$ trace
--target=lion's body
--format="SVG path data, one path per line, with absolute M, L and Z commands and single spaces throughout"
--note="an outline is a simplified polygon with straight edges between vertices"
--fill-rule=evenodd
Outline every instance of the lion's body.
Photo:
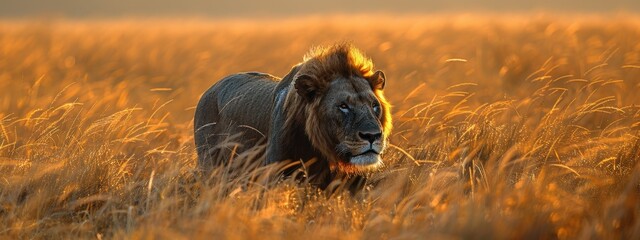
M 284 125 L 285 116 L 278 114 L 274 114 L 274 109 L 281 113 L 293 74 L 288 75 L 281 79 L 268 74 L 251 72 L 252 73 L 239 73 L 223 78 L 206 91 L 197 105 L 194 121 L 194 133 L 198 154 L 198 165 L 205 172 L 216 166 L 226 163 L 233 153 L 242 152 L 269 142 L 274 143 L 269 150 L 272 154 L 266 156 L 265 163 L 273 163 L 282 160 L 303 159 L 307 160 L 319 154 L 311 145 L 302 128 L 291 128 L 280 131 L 270 132 L 270 127 L 279 128 Z M 319 163 L 312 166 L 321 175 L 331 174 L 320 170 L 329 169 L 328 165 Z
M 195 132 L 194 136 L 199 158 L 198 165 L 204 169 L 209 169 L 214 166 L 224 163 L 228 158 L 229 146 L 215 146 L 226 141 L 230 143 L 241 143 L 235 151 L 242 151 L 261 143 L 265 143 L 265 137 L 268 133 L 272 107 L 272 104 L 264 104 L 271 102 L 273 98 L 273 91 L 279 79 L 266 74 L 242 73 L 229 76 L 221 80 L 206 91 L 199 102 L 195 112 L 194 123 Z
M 338 176 L 345 176 L 352 180 L 360 181 L 361 177 L 347 177 L 359 173 L 363 173 L 380 166 L 381 162 L 379 155 L 384 149 L 387 134 L 391 126 L 389 108 L 381 93 L 384 82 L 384 75 L 380 72 L 373 73 L 370 60 L 364 61 L 362 56 L 349 46 L 335 46 L 296 66 L 282 79 L 263 73 L 241 73 L 232 75 L 219 81 L 205 92 L 198 104 L 194 119 L 195 141 L 198 153 L 198 166 L 206 171 L 218 165 L 225 164 L 232 154 L 241 152 L 254 147 L 265 147 L 265 164 L 288 160 L 304 162 L 315 159 L 307 168 L 308 173 L 320 186 L 325 187 Z M 337 109 L 336 101 L 341 101 L 345 108 Z M 351 107 L 347 110 L 346 103 Z

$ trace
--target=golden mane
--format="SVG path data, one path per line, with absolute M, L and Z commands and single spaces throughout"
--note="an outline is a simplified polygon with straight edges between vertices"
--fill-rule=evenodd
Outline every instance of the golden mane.
M 354 76 L 360 76 L 372 82 L 371 78 L 374 73 L 374 66 L 372 60 L 367 57 L 356 48 L 349 44 L 337 44 L 329 47 L 317 47 L 309 51 L 304 57 L 304 61 L 298 74 L 313 76 L 320 81 L 330 81 L 339 76 L 348 78 Z M 374 89 L 374 93 L 380 102 L 382 108 L 383 116 L 381 120 L 384 136 L 388 137 L 392 130 L 391 106 L 384 96 L 382 89 Z
M 317 47 L 308 52 L 305 56 L 300 73 L 306 75 L 313 76 L 320 80 L 329 80 L 334 78 L 337 76 L 347 77 L 358 76 L 367 78 L 373 75 L 373 64 L 371 60 L 365 56 L 357 49 L 348 44 L 339 44 L 329 47 Z
M 355 77 L 362 77 L 370 83 L 374 94 L 379 101 L 382 114 L 380 121 L 384 140 L 388 137 L 392 128 L 392 122 L 389 102 L 385 99 L 381 85 L 377 86 L 377 77 L 372 60 L 363 55 L 359 50 L 348 44 L 340 44 L 327 47 L 314 48 L 305 56 L 303 62 L 298 65 L 299 69 L 294 78 L 298 81 L 299 77 L 308 76 L 311 80 L 299 85 L 304 89 L 312 89 L 319 90 L 317 94 L 324 94 L 330 82 L 340 77 L 351 79 Z M 294 123 L 305 122 L 305 132 L 314 147 L 322 152 L 327 157 L 335 157 L 334 150 L 330 143 L 330 135 L 334 134 L 333 129 L 325 129 L 319 116 L 328 110 L 321 107 L 319 98 L 310 103 L 301 100 L 301 94 L 290 91 L 285 102 L 285 126 L 293 127 Z M 341 160 L 335 159 L 330 164 L 332 169 L 337 168 L 346 173 L 354 173 L 362 171 L 360 169 L 337 164 Z

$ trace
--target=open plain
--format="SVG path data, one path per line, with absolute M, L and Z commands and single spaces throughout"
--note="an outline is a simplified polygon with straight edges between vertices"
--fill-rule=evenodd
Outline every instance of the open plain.
M 442 238 L 513 239 L 640 238 L 640 19 L 632 16 L 482 15 L 449 15 L 397 17 L 383 16 L 321 16 L 285 19 L 215 20 L 154 19 L 136 20 L 6 20 L 0 22 L 0 235 L 9 238 L 131 238 L 159 237 L 171 239 L 213 238 L 284 239 L 385 239 Z M 196 164 L 192 119 L 199 96 L 219 78 L 241 71 L 260 71 L 282 76 L 312 47 L 336 43 L 349 41 L 368 55 L 387 76 L 385 94 L 393 106 L 394 129 L 385 156 L 385 168 L 371 176 L 372 183 L 359 195 L 340 192 L 330 195 L 291 179 L 274 180 L 266 176 L 278 166 L 263 166 L 251 154 L 239 155 L 229 167 L 217 169 L 210 177 L 194 174 Z

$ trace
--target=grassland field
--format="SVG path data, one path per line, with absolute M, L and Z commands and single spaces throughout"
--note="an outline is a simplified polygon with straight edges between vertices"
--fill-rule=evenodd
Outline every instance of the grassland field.
M 15 239 L 97 238 L 242 239 L 640 239 L 640 18 L 635 16 L 489 15 L 459 15 L 423 16 L 321 16 L 284 19 L 163 19 L 75 20 L 45 19 L 0 21 L 0 238 Z M 261 166 L 251 153 L 239 156 L 232 165 L 218 169 L 210 176 L 194 175 L 196 166 L 192 119 L 199 96 L 219 78 L 241 71 L 260 71 L 282 76 L 312 47 L 348 41 L 366 53 L 387 76 L 386 95 L 393 106 L 394 127 L 383 170 L 371 175 L 372 184 L 357 196 L 342 191 L 330 195 L 304 183 L 289 179 L 274 180 L 265 176 L 274 172 L 275 166 Z

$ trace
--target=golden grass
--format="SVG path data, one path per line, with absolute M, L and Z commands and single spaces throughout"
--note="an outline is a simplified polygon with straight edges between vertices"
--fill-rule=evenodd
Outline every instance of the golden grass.
M 640 239 L 640 94 L 640 21 L 633 17 L 568 17 L 468 16 L 424 17 L 344 17 L 277 20 L 175 20 L 56 22 L 34 21 L 0 22 L 0 236 L 11 238 L 235 238 L 277 239 L 374 238 L 530 238 L 587 238 Z M 199 95 L 220 77 L 240 71 L 261 71 L 283 76 L 312 46 L 349 40 L 369 55 L 388 77 L 386 94 L 394 107 L 395 130 L 385 159 L 387 167 L 372 177 L 375 183 L 359 196 L 340 193 L 328 196 L 314 188 L 288 179 L 276 183 L 267 176 L 274 168 L 249 161 L 255 152 L 238 156 L 230 167 L 218 169 L 209 177 L 194 176 L 195 160 L 191 120 Z

